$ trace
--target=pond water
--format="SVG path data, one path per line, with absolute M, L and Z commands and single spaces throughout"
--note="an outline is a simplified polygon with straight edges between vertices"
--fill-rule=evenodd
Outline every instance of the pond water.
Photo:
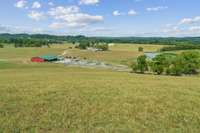
M 145 55 L 149 58 L 152 59 L 156 57 L 159 53 L 153 52 L 147 52 L 143 54 Z

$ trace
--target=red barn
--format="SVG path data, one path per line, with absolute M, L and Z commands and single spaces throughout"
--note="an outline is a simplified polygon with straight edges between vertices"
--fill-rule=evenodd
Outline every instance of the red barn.
M 32 59 L 31 57 L 31 62 L 39 62 L 37 63 L 41 62 L 45 62 L 45 60 L 39 57 L 33 57 Z

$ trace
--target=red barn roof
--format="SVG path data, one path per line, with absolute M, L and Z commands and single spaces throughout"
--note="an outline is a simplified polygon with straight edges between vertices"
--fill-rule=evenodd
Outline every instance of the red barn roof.
M 39 57 L 32 57 L 31 60 L 31 62 L 45 62 L 45 60 Z

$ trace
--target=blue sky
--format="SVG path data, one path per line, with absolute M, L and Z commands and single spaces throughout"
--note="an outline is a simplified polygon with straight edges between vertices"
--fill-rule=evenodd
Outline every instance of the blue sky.
M 200 7 L 199 9 L 200 1 L 198 0 L 2 0 L 0 3 L 0 33 L 10 32 L 11 33 L 42 33 L 64 35 L 78 35 L 80 34 L 90 36 L 200 36 Z

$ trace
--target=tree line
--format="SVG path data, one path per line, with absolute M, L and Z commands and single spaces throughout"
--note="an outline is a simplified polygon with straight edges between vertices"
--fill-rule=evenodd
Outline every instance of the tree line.
M 14 43 L 19 39 L 26 40 L 40 40 L 45 41 L 49 43 L 61 43 L 66 42 L 75 44 L 78 43 L 82 42 L 99 43 L 122 43 L 149 44 L 168 45 L 200 45 L 200 37 L 186 37 L 182 38 L 170 37 L 166 38 L 158 37 L 88 37 L 80 35 L 76 36 L 60 36 L 56 35 L 38 34 L 0 34 L 0 43 L 7 43 L 5 44 Z
M 21 47 L 40 47 L 45 46 L 50 47 L 50 42 L 45 40 L 37 39 L 14 39 L 12 42 L 16 48 Z
M 137 59 L 136 63 L 133 63 L 132 66 L 133 71 L 139 73 L 152 73 L 160 75 L 163 74 L 168 75 L 172 75 L 179 76 L 185 74 L 185 75 L 196 74 L 199 72 L 200 66 L 200 52 L 190 51 L 188 52 L 183 52 L 180 54 L 165 53 L 157 55 L 156 57 L 151 60 L 145 55 L 139 56 Z
M 186 45 L 187 44 L 183 45 L 182 44 L 180 45 L 176 45 L 164 47 L 159 50 L 164 52 L 165 51 L 170 51 L 183 50 L 187 50 L 200 49 L 200 45 L 190 45 L 192 44 Z

